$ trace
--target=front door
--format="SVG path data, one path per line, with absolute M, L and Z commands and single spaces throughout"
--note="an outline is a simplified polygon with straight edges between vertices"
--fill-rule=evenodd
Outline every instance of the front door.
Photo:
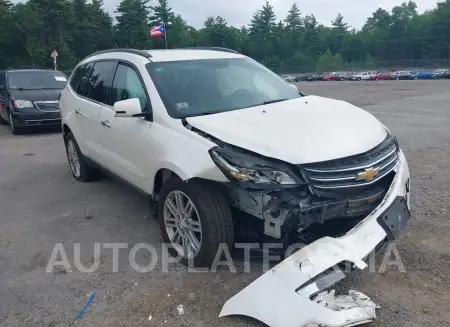
M 150 191 L 146 182 L 148 178 L 147 174 L 152 171 L 152 155 L 156 146 L 152 137 L 152 122 L 144 118 L 130 117 L 115 117 L 115 113 L 111 108 L 103 107 L 101 111 L 100 118 L 103 123 L 101 142 L 106 155 L 109 159 L 110 169 L 118 175 L 142 190 L 147 192 Z M 119 63 L 116 71 L 110 96 L 111 103 L 132 98 L 139 98 L 142 110 L 149 108 L 149 99 L 143 82 L 137 70 L 133 67 L 125 63 Z

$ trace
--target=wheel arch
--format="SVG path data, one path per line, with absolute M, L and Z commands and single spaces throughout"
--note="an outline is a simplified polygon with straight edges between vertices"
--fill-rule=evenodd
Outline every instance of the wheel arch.
M 71 129 L 70 128 L 67 124 L 63 124 L 63 135 L 64 139 L 65 139 L 68 133 L 72 133 Z
M 153 187 L 153 197 L 155 200 L 158 199 L 159 194 L 162 188 L 162 187 L 167 180 L 173 176 L 175 176 L 181 180 L 183 179 L 176 173 L 173 170 L 165 168 L 160 168 L 156 173 L 154 178 Z

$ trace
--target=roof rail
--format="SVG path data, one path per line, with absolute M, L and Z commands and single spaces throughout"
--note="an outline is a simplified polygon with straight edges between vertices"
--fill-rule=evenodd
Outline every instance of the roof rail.
M 89 58 L 93 56 L 108 53 L 112 53 L 119 52 L 135 54 L 146 58 L 149 59 L 153 56 L 149 53 L 143 50 L 134 49 L 128 48 L 113 48 L 115 49 L 110 49 L 98 51 L 89 55 L 84 58 L 85 59 Z
M 188 47 L 182 48 L 180 49 L 198 50 L 204 50 L 219 51 L 233 53 L 240 54 L 236 51 L 231 49 L 220 47 L 215 47 L 201 46 L 199 47 Z
M 17 67 L 9 67 L 5 70 L 15 70 L 32 69 L 44 70 L 48 70 L 52 69 L 47 67 L 41 66 L 21 66 Z

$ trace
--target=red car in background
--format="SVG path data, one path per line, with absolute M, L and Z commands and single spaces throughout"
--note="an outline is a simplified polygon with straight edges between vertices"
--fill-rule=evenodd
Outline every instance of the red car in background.
M 331 74 L 327 76 L 323 77 L 323 81 L 337 81 L 337 78 L 338 80 L 337 74 L 331 73 L 333 74 Z
M 371 80 L 391 80 L 392 78 L 392 73 L 386 72 L 380 72 L 376 74 L 371 76 L 370 79 Z

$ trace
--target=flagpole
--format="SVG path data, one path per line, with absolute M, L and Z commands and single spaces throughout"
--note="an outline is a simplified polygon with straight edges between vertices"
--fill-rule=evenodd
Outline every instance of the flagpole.
M 164 22 L 163 20 L 164 31 L 165 31 L 164 35 L 165 41 L 166 49 L 168 49 L 167 36 L 167 28 L 165 23 Z

